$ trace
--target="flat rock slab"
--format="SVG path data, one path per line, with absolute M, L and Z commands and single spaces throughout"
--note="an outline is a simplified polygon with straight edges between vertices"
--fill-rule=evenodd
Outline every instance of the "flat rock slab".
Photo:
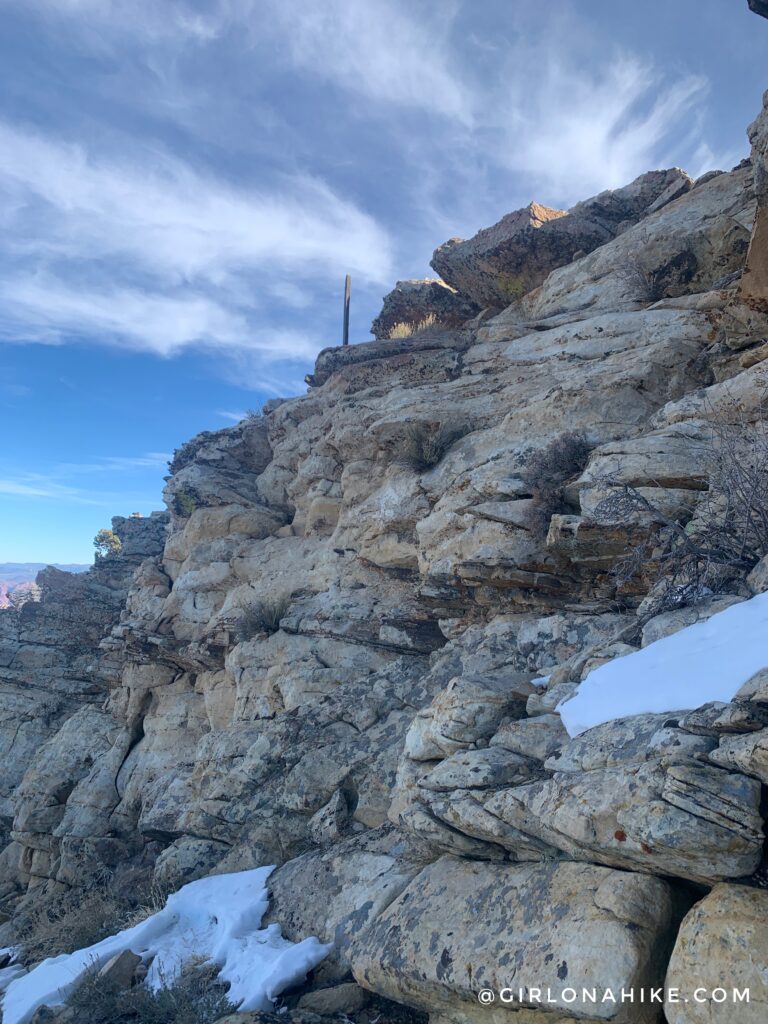
M 446 856 L 425 868 L 352 945 L 350 955 L 354 976 L 361 985 L 394 1000 L 484 1024 L 508 1020 L 520 1023 L 538 1019 L 550 1022 L 575 1014 L 580 1019 L 646 1024 L 658 1019 L 660 1008 L 601 1001 L 606 990 L 660 986 L 676 922 L 675 901 L 671 887 L 661 879 L 570 862 L 514 866 L 477 862 Z M 525 989 L 522 1003 L 505 1005 L 498 1000 L 501 988 Z M 554 1002 L 538 1004 L 531 988 L 549 989 Z M 497 993 L 493 1005 L 482 1005 L 477 994 L 489 989 Z M 582 988 L 597 989 L 597 1003 L 582 1002 Z M 579 1000 L 570 1001 L 573 988 Z
M 582 772 L 559 772 L 551 779 L 500 791 L 485 803 L 485 809 L 509 825 L 549 843 L 574 860 L 596 861 L 614 866 L 684 878 L 706 884 L 751 875 L 760 863 L 764 838 L 760 810 L 760 783 L 746 776 L 696 764 L 650 763 Z

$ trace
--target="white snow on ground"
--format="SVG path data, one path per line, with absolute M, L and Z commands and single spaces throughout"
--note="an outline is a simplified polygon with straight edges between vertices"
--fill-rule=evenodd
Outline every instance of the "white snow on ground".
M 189 883 L 168 898 L 165 908 L 138 924 L 82 950 L 47 959 L 7 986 L 3 1003 L 3 1024 L 26 1024 L 41 1004 L 56 1005 L 63 1003 L 85 970 L 101 964 L 127 948 L 147 959 L 154 957 L 145 982 L 156 989 L 172 981 L 185 961 L 193 957 L 206 958 L 220 966 L 219 977 L 230 984 L 227 998 L 241 1010 L 270 1010 L 276 996 L 286 988 L 301 981 L 333 948 L 309 937 L 295 945 L 282 937 L 277 923 L 261 929 L 261 922 L 269 904 L 265 882 L 273 869 L 269 867 L 242 872 L 212 876 Z
M 556 707 L 569 734 L 573 737 L 601 723 L 642 713 L 676 711 L 695 708 L 712 701 L 728 702 L 751 676 L 768 665 L 768 592 L 749 600 L 733 605 L 702 622 L 694 624 L 659 640 L 636 652 L 615 659 L 595 669 L 581 682 L 575 695 Z
M 14 951 L 12 947 L 0 948 L 0 962 L 4 962 L 7 957 L 11 957 L 10 962 L 4 967 L 0 969 L 0 994 L 5 991 L 12 980 L 25 972 L 19 964 L 14 963 Z

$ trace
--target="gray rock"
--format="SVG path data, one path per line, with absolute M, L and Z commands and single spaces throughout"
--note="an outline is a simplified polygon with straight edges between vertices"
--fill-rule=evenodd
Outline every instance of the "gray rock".
M 349 982 L 338 985 L 309 992 L 301 996 L 297 1005 L 298 1010 L 311 1012 L 324 1016 L 354 1013 L 364 1008 L 368 1002 L 370 997 L 368 992 L 355 983 Z
M 129 988 L 132 984 L 137 967 L 142 963 L 142 957 L 127 949 L 108 959 L 98 972 L 98 977 L 106 983 L 122 988 Z
M 296 942 L 313 934 L 323 942 L 334 942 L 334 949 L 315 972 L 327 982 L 342 981 L 350 969 L 349 946 L 406 887 L 424 865 L 427 854 L 424 847 L 389 825 L 337 843 L 330 851 L 313 851 L 291 860 L 275 871 L 269 879 L 270 907 L 263 925 L 278 921 L 285 937 Z
M 672 713 L 639 715 L 610 721 L 595 727 L 562 745 L 545 761 L 545 767 L 553 772 L 583 773 L 602 768 L 641 764 L 662 759 L 668 764 L 695 761 L 715 748 L 716 740 L 703 736 L 689 735 L 678 727 L 678 718 Z
M 693 605 L 665 612 L 655 616 L 645 623 L 642 632 L 642 646 L 644 647 L 695 623 L 705 621 L 715 614 L 744 599 L 734 595 L 717 595 L 708 597 Z
M 490 741 L 490 747 L 499 746 L 529 758 L 543 761 L 570 740 L 559 715 L 544 714 L 505 723 L 499 728 Z
M 540 285 L 551 271 L 572 261 L 576 253 L 585 254 L 604 244 L 649 213 L 691 188 L 691 179 L 678 169 L 645 173 L 624 188 L 604 192 L 577 205 L 569 211 L 555 210 L 535 203 L 507 215 L 490 228 L 484 229 L 467 241 L 455 238 L 443 244 L 433 254 L 431 265 L 450 285 L 482 306 L 505 307 Z
M 417 781 L 421 788 L 436 792 L 448 792 L 458 789 L 484 789 L 515 785 L 531 780 L 541 774 L 539 763 L 522 755 L 514 753 L 502 747 L 497 746 L 485 749 L 462 751 L 448 757 Z
M 674 937 L 675 911 L 671 888 L 662 880 L 573 863 L 516 866 L 476 863 L 445 856 L 422 872 L 353 944 L 350 953 L 354 975 L 361 985 L 397 1001 L 472 1022 L 503 1021 L 511 1009 L 499 1003 L 491 1007 L 478 1003 L 478 994 L 482 989 L 523 988 L 537 986 L 550 989 L 554 1000 L 543 1017 L 554 1020 L 577 1011 L 584 1020 L 604 1020 L 606 1011 L 581 1002 L 581 987 L 603 990 L 658 985 L 663 977 L 665 955 Z M 610 1019 L 641 1024 L 657 1021 L 657 1010 L 625 1005 Z M 530 993 L 525 992 L 514 1016 L 527 1024 L 543 1015 Z M 578 1001 L 569 1005 L 567 988 L 577 989 Z
M 393 326 L 401 323 L 416 326 L 432 316 L 440 327 L 457 327 L 476 316 L 480 311 L 480 307 L 438 279 L 397 281 L 394 289 L 384 297 L 382 309 L 371 325 L 371 333 L 378 339 L 388 339 Z
M 768 726 L 768 707 L 764 707 L 757 703 L 739 702 L 729 703 L 713 702 L 682 716 L 679 721 L 680 728 L 691 733 L 703 735 L 716 736 L 726 733 L 734 733 L 755 732 Z
M 757 731 L 752 731 L 744 735 L 723 736 L 718 747 L 710 755 L 710 760 L 729 769 L 743 772 L 768 784 L 768 727 Z
M 488 741 L 505 717 L 522 717 L 525 710 L 525 696 L 533 691 L 530 674 L 510 673 L 509 676 L 461 676 L 451 681 L 446 689 L 437 695 L 430 707 L 418 713 L 407 733 L 405 745 L 406 754 L 414 760 L 429 760 L 449 755 L 481 741 Z
M 765 592 L 768 588 L 768 556 L 764 556 L 752 570 L 747 577 L 746 581 L 751 593 L 755 595 Z
M 762 705 L 768 703 L 768 667 L 760 670 L 756 673 L 740 687 L 734 697 L 734 701 L 741 702 L 748 702 Z
M 485 809 L 506 823 L 563 851 L 570 857 L 708 883 L 753 874 L 761 860 L 763 839 L 759 783 L 752 779 L 699 764 L 673 764 L 667 767 L 657 762 L 599 769 L 584 773 L 559 773 L 551 779 L 501 791 L 484 803 Z
M 764 980 L 768 965 L 768 894 L 756 889 L 721 883 L 692 908 L 682 922 L 666 975 L 665 989 L 678 989 L 681 996 L 690 993 L 689 997 L 665 1004 L 665 1016 L 669 1024 L 714 1024 L 717 1020 L 734 1024 L 762 1024 L 768 1015 L 768 999 Z M 748 1001 L 734 998 L 734 990 L 749 991 Z

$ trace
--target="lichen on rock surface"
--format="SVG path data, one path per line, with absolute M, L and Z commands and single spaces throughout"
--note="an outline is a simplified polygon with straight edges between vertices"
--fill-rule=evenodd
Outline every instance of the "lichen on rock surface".
M 175 453 L 165 493 L 168 511 L 144 520 L 115 520 L 123 548 L 79 578 L 46 569 L 40 603 L 0 613 L 0 822 L 9 841 L 0 855 L 1 946 L 13 942 L 13 921 L 36 900 L 107 877 L 116 888 L 148 880 L 169 888 L 206 876 L 273 864 L 270 912 L 292 942 L 311 935 L 335 946 L 310 982 L 320 989 L 357 984 L 447 1022 L 563 1022 L 576 1012 L 567 1004 L 480 1007 L 476 993 L 506 981 L 543 987 L 657 987 L 667 973 L 682 985 L 720 983 L 726 959 L 752 985 L 768 971 L 762 930 L 768 720 L 765 673 L 746 679 L 729 702 L 704 698 L 670 711 L 646 708 L 569 737 L 559 710 L 590 674 L 766 590 L 765 562 L 719 566 L 707 588 L 659 591 L 658 529 L 672 522 L 685 534 L 699 527 L 714 475 L 700 451 L 716 419 L 749 437 L 765 427 L 763 371 L 768 312 L 761 304 L 762 228 L 768 208 L 765 108 L 751 130 L 753 158 L 733 170 L 694 181 L 677 169 L 653 172 L 562 212 L 531 205 L 468 240 L 445 243 L 434 260 L 445 281 L 391 292 L 379 334 L 408 307 L 421 321 L 443 302 L 445 319 L 411 335 L 322 351 L 305 395 L 275 403 L 228 429 L 200 434 Z M 542 498 L 530 466 L 574 430 L 583 439 L 584 459 L 557 477 L 543 530 L 531 528 Z M 630 491 L 647 499 L 646 515 L 615 519 L 597 513 L 608 497 Z M 638 1024 L 659 1020 L 660 1006 L 623 1006 L 579 1015 Z M 451 433 L 438 459 L 404 460 L 409 437 Z M 730 1019 L 667 1006 L 671 1024 Z M 645 553 L 630 576 L 614 571 L 629 547 Z M 739 962 L 741 934 L 753 937 L 751 967 Z M 761 1021 L 759 1000 L 732 1020 Z

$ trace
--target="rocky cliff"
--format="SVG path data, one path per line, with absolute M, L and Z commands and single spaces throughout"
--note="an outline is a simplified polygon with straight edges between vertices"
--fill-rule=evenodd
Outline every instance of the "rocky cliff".
M 752 160 L 694 182 L 680 170 L 658 171 L 562 212 L 532 204 L 467 242 L 453 240 L 437 250 L 434 263 L 454 292 L 412 282 L 389 303 L 399 321 L 423 322 L 434 292 L 452 316 L 410 336 L 323 351 L 304 397 L 268 403 L 262 414 L 226 430 L 198 435 L 176 453 L 165 492 L 169 515 L 119 523 L 124 552 L 79 577 L 48 571 L 41 604 L 0 614 L 3 633 L 0 809 L 11 839 L 0 859 L 6 915 L 53 890 L 81 886 L 106 869 L 115 879 L 140 867 L 167 883 L 274 862 L 271 913 L 291 939 L 313 934 L 336 945 L 313 981 L 324 988 L 351 980 L 397 1002 L 455 1021 L 565 1021 L 575 1013 L 565 999 L 515 1010 L 478 1005 L 477 991 L 505 984 L 623 988 L 662 985 L 666 973 L 681 988 L 752 985 L 750 1006 L 666 1005 L 670 1023 L 764 1020 L 768 897 L 763 891 L 767 715 L 759 685 L 733 704 L 622 718 L 570 739 L 556 709 L 591 670 L 764 589 L 767 572 L 744 565 L 717 568 L 702 585 L 659 601 L 652 542 L 661 523 L 697 523 L 713 480 L 701 447 L 715 423 L 748 438 L 762 429 L 767 329 L 768 108 L 751 127 Z M 640 1022 L 661 1020 L 659 1004 L 579 1007 L 580 1018 Z M 571 462 L 548 491 L 533 469 L 566 448 Z M 654 514 L 605 515 L 607 497 L 644 498 Z M 634 575 L 614 571 L 629 549 L 645 552 Z

